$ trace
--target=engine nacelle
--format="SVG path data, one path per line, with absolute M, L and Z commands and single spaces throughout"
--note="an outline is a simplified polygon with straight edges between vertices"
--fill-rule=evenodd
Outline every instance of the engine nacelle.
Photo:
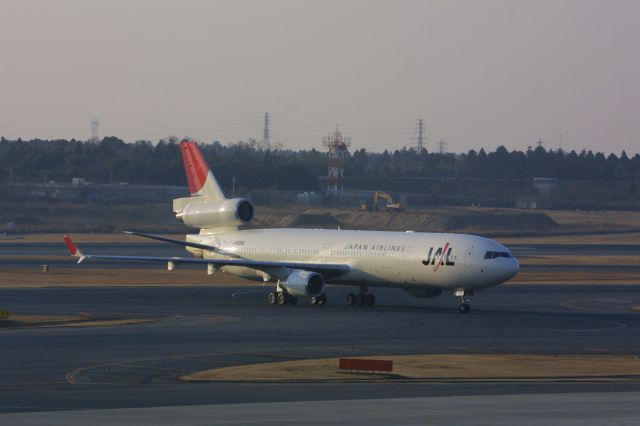
M 324 278 L 320 274 L 313 272 L 302 270 L 294 270 L 287 278 L 285 282 L 283 283 L 290 295 L 303 297 L 318 296 L 324 293 Z
M 178 219 L 182 221 L 185 225 L 196 228 L 212 228 L 244 225 L 251 221 L 254 215 L 254 208 L 250 201 L 242 198 L 226 199 L 219 202 L 195 202 L 191 199 L 192 203 L 187 203 L 182 207 L 180 201 L 189 199 L 190 198 L 174 200 L 174 210 Z

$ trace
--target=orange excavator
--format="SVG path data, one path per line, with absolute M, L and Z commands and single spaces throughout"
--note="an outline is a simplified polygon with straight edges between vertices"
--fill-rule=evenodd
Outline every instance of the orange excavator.
M 400 202 L 395 200 L 390 194 L 383 192 L 374 192 L 372 205 L 368 200 L 361 205 L 361 209 L 365 211 L 379 211 L 381 207 L 379 201 L 381 199 L 387 200 L 385 204 L 381 208 L 385 211 L 396 211 L 401 212 L 405 210 L 405 206 Z

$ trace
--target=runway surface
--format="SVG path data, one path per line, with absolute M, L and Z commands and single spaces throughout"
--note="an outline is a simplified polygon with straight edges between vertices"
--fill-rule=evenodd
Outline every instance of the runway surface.
M 14 424 L 49 425 L 90 424 L 96 426 L 118 424 L 129 424 L 155 426 L 170 425 L 240 424 L 281 425 L 373 425 L 426 425 L 548 425 L 572 425 L 599 424 L 634 425 L 638 423 L 636 406 L 640 392 L 588 393 L 556 395 L 531 395 L 473 396 L 371 399 L 342 401 L 338 400 L 284 403 L 272 403 L 228 404 L 150 408 L 33 413 L 5 415 L 3 419 Z
M 568 424 L 592 424 L 604 419 L 640 419 L 640 410 L 634 402 L 640 397 L 640 382 L 624 379 L 602 382 L 549 381 L 493 382 L 205 383 L 185 383 L 176 379 L 185 373 L 218 367 L 309 358 L 368 355 L 442 353 L 640 354 L 640 313 L 630 311 L 629 306 L 640 303 L 640 286 L 567 286 L 505 285 L 481 291 L 472 298 L 472 314 L 457 314 L 458 300 L 448 293 L 434 300 L 417 299 L 402 290 L 376 289 L 377 307 L 347 307 L 343 302 L 349 288 L 330 287 L 328 306 L 272 306 L 265 303 L 269 287 L 249 286 L 207 286 L 204 274 L 202 282 L 180 287 L 108 287 L 0 289 L 0 307 L 17 313 L 66 314 L 86 313 L 97 318 L 151 318 L 153 322 L 123 326 L 77 328 L 0 326 L 0 343 L 0 424 L 27 424 L 112 423 L 111 419 L 137 423 L 160 424 L 167 411 L 185 414 L 184 424 L 202 424 L 215 413 L 219 421 L 262 422 L 370 424 L 423 423 L 425 415 L 438 424 L 461 424 L 471 416 L 476 424 L 509 424 L 562 419 Z M 66 255 L 66 248 L 60 244 L 0 244 L 0 267 L 40 265 L 37 255 Z M 83 249 L 96 253 L 184 255 L 182 248 L 149 243 L 133 244 L 84 244 Z M 533 256 L 550 251 L 556 254 L 580 254 L 585 247 L 547 247 L 543 244 L 512 247 L 517 256 Z M 598 246 L 596 254 L 640 254 L 638 246 Z M 78 266 L 80 274 L 96 267 L 115 266 L 96 263 Z M 61 257 L 59 263 L 71 266 L 70 259 Z M 37 258 L 21 259 L 25 253 Z
M 384 289 L 375 291 L 380 305 L 371 308 L 349 307 L 341 303 L 348 289 L 329 288 L 330 305 L 322 307 L 301 303 L 297 306 L 269 306 L 265 301 L 268 287 L 154 287 L 0 289 L 1 305 L 15 312 L 64 314 L 85 312 L 97 317 L 120 318 L 157 318 L 153 323 L 123 326 L 70 329 L 1 327 L 2 359 L 0 366 L 0 412 L 15 412 L 245 403 L 257 403 L 448 396 L 640 391 L 640 382 L 578 382 L 430 383 L 184 383 L 177 380 L 180 375 L 202 369 L 271 361 L 341 356 L 428 353 L 640 353 L 640 314 L 628 310 L 630 304 L 640 303 L 640 286 L 498 286 L 476 294 L 471 315 L 457 314 L 457 300 L 449 294 L 434 300 L 419 300 L 400 290 Z

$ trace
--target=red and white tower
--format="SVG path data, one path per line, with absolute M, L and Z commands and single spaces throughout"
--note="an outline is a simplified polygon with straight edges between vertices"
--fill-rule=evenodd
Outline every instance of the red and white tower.
M 327 189 L 327 195 L 335 195 L 341 193 L 343 190 L 344 164 L 348 154 L 348 150 L 351 144 L 351 137 L 344 137 L 337 127 L 334 132 L 328 136 L 323 138 L 323 144 L 328 150 L 328 157 L 327 161 L 328 165 L 328 176 L 327 180 L 328 184 Z

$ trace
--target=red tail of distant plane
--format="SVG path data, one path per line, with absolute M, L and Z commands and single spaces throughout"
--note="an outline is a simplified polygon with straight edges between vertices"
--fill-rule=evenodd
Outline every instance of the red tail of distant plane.
M 63 238 L 69 250 L 72 255 L 76 255 L 78 252 L 78 250 L 74 243 L 69 236 L 65 235 Z
M 225 196 L 216 181 L 206 161 L 195 143 L 187 140 L 180 142 L 180 149 L 191 196 L 204 196 L 213 201 L 225 200 Z

